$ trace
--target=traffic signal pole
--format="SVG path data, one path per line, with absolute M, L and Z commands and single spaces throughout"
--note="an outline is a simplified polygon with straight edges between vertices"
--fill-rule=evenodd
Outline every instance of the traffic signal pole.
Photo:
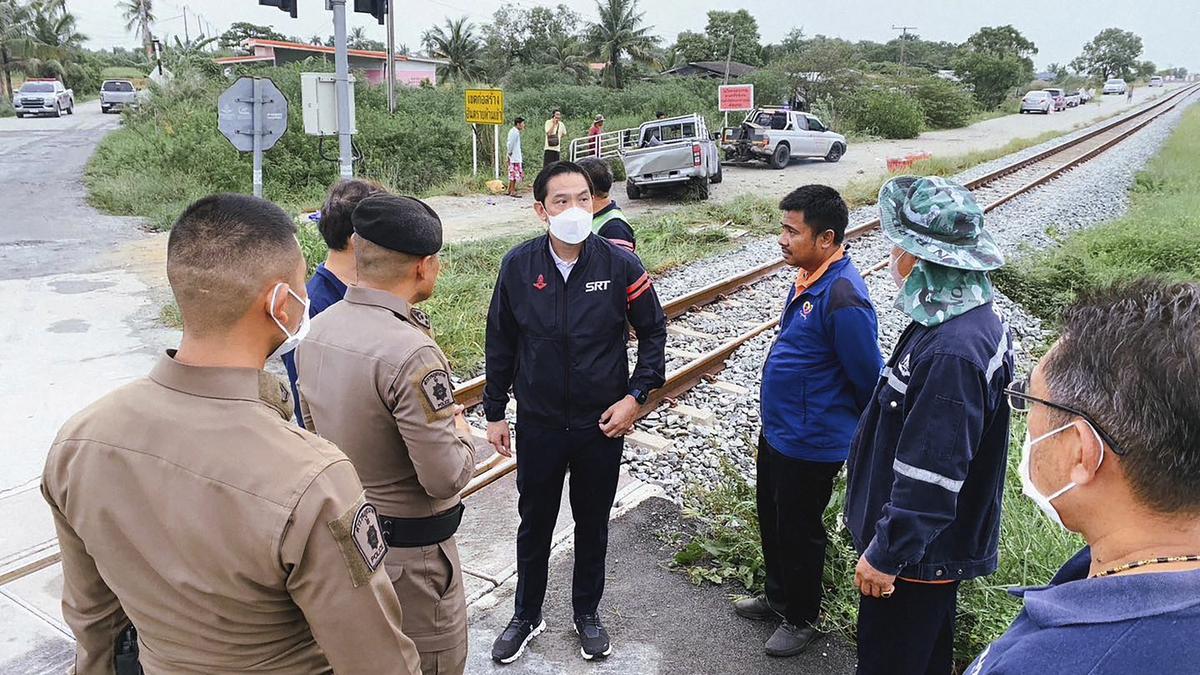
M 334 23 L 335 57 L 335 82 L 338 117 L 338 130 L 340 174 L 343 179 L 353 178 L 352 141 L 349 102 L 350 91 L 349 86 L 345 0 L 328 0 L 333 13 Z
M 388 112 L 394 114 L 396 105 L 395 92 L 395 55 L 394 32 L 394 12 L 395 0 L 387 0 L 386 30 L 387 36 L 387 57 L 386 61 Z

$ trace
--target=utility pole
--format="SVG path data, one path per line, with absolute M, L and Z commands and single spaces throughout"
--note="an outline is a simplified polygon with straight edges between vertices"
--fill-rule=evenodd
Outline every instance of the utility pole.
M 729 82 L 731 58 L 734 44 L 734 34 L 731 32 L 727 54 L 726 66 L 724 75 L 723 84 L 727 85 Z M 724 126 L 729 127 L 729 112 L 724 112 Z
M 188 28 L 187 10 L 187 6 L 185 4 L 182 9 L 183 13 L 183 19 L 185 34 L 185 45 L 190 43 L 190 38 Z
M 906 65 L 906 45 L 908 33 L 909 30 L 916 30 L 917 26 L 908 26 L 904 25 L 900 26 L 892 25 L 892 30 L 898 30 L 902 31 L 901 41 L 900 64 L 902 68 Z
M 335 58 L 335 90 L 338 115 L 338 130 L 340 177 L 347 179 L 353 178 L 351 122 L 349 108 L 349 84 L 345 0 L 328 0 L 333 13 L 334 24 Z
M 394 113 L 396 105 L 395 92 L 395 52 L 394 29 L 394 16 L 395 0 L 386 0 L 387 4 L 386 26 L 387 38 L 387 52 L 386 65 L 388 109 L 390 113 Z

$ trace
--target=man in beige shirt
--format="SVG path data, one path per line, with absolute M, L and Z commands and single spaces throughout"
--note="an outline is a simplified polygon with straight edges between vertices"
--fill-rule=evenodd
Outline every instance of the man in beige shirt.
M 440 268 L 442 225 L 435 212 L 418 199 L 376 194 L 363 200 L 352 213 L 359 284 L 348 289 L 346 297 L 313 320 L 312 333 L 296 352 L 305 427 L 336 443 L 350 458 L 367 490 L 368 499 L 378 507 L 389 550 L 384 562 L 404 609 L 404 632 L 416 643 L 425 675 L 462 674 L 467 652 L 466 609 L 461 567 L 454 536 L 464 511 L 458 494 L 474 474 L 474 452 L 471 431 L 454 400 L 448 362 L 430 335 L 429 318 L 413 305 L 431 297 Z
M 148 376 L 110 393 L 65 423 L 50 451 L 41 484 L 58 532 L 64 574 L 63 613 L 77 640 L 75 669 L 80 675 L 113 673 L 117 638 L 135 625 L 142 665 L 147 673 L 392 673 L 410 675 L 419 672 L 419 655 L 402 630 L 402 610 L 381 565 L 387 552 L 374 507 L 367 502 L 353 466 L 335 446 L 289 423 L 290 397 L 286 385 L 261 371 L 266 361 L 295 344 L 307 328 L 305 266 L 290 218 L 270 202 L 243 195 L 216 195 L 194 202 L 175 223 L 168 244 L 167 275 L 185 324 L 180 348 L 164 355 Z
M 567 131 L 562 119 L 562 111 L 555 108 L 551 118 L 544 123 L 544 153 L 543 166 L 547 166 L 552 163 L 560 161 L 562 147 L 565 143 Z

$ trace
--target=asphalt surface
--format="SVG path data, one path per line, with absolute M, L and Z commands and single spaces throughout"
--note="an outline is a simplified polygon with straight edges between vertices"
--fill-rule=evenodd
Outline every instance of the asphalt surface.
M 0 118 L 0 182 L 4 196 L 4 217 L 0 218 L 0 279 L 17 279 L 59 272 L 96 269 L 96 254 L 110 250 L 117 244 L 140 235 L 135 220 L 103 215 L 88 205 L 82 178 L 85 165 L 103 136 L 119 126 L 120 115 L 100 113 L 98 101 L 77 104 L 75 114 L 58 117 Z
M 652 497 L 610 523 L 605 596 L 600 611 L 612 641 L 613 652 L 607 659 L 587 662 L 580 656 L 578 639 L 573 631 L 570 595 L 573 554 L 568 550 L 552 559 L 544 616 L 548 629 L 532 641 L 520 660 L 502 667 L 490 660 L 490 644 L 512 616 L 512 583 L 498 590 L 496 606 L 472 613 L 467 673 L 502 673 L 506 675 L 580 674 L 664 675 L 804 673 L 808 675 L 841 675 L 855 672 L 854 648 L 839 638 L 826 635 L 798 657 L 780 659 L 764 655 L 763 646 L 776 624 L 744 620 L 733 613 L 730 602 L 738 587 L 693 586 L 683 575 L 668 568 L 676 549 L 664 541 L 663 533 L 676 532 L 682 527 L 678 509 L 668 500 Z

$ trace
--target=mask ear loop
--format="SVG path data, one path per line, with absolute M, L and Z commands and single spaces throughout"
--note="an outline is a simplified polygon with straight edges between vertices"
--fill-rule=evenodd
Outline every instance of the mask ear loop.
M 1102 439 L 1092 424 L 1084 420 L 1096 438 L 1100 446 L 1100 456 L 1095 470 L 1098 470 L 1102 464 L 1104 455 L 1104 444 Z M 1077 486 L 1077 482 L 1072 482 L 1047 497 L 1048 502 L 1058 497 Z M 1074 421 L 1056 430 L 1042 436 L 1037 440 L 1040 440 L 1059 432 L 1067 428 L 1074 426 Z

